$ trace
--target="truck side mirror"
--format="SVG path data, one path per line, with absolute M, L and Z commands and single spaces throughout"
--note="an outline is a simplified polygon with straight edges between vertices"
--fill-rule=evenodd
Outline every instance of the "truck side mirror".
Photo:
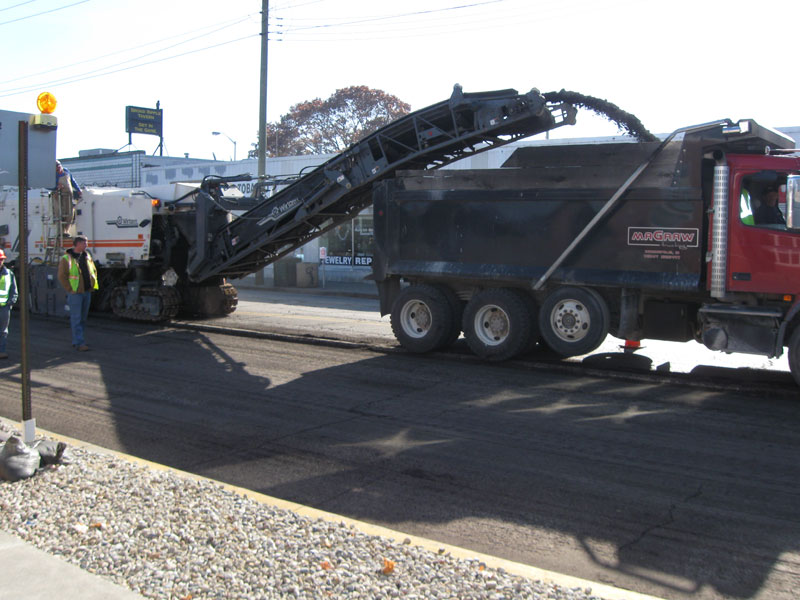
M 796 230 L 800 229 L 800 175 L 790 175 L 787 177 L 786 192 L 786 223 L 788 229 Z

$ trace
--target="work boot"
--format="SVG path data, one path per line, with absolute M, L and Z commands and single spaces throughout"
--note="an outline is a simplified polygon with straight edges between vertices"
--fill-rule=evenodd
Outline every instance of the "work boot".
M 7 359 L 9 355 L 5 352 L 0 352 L 0 359 Z
M 76 347 L 77 350 L 83 352 L 88 351 L 89 349 L 88 345 L 84 344 L 81 345 Z

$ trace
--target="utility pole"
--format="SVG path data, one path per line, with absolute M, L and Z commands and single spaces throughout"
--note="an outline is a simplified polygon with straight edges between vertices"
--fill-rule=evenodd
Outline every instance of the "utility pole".
M 261 62 L 260 83 L 259 135 L 258 142 L 258 174 L 259 178 L 264 178 L 266 170 L 266 151 L 267 137 L 266 133 L 267 119 L 267 86 L 268 52 L 268 0 L 262 0 Z
M 262 0 L 261 58 L 260 85 L 259 127 L 258 142 L 258 176 L 260 185 L 265 182 L 266 166 L 266 156 L 267 136 L 266 132 L 267 124 L 267 87 L 268 65 L 268 0 Z M 264 286 L 264 269 L 262 268 L 255 272 L 255 282 L 257 286 Z M 259 185 L 258 189 L 262 189 Z

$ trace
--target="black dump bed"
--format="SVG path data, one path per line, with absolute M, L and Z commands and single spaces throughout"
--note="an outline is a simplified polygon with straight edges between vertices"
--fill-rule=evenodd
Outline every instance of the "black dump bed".
M 374 276 L 379 282 L 391 276 L 464 281 L 484 286 L 488 281 L 527 286 L 538 280 L 641 163 L 653 155 L 660 143 L 654 142 L 520 147 L 500 169 L 478 170 L 401 171 L 396 178 L 377 183 L 374 194 L 375 249 Z M 550 282 L 560 282 L 687 291 L 698 290 L 705 278 L 704 247 L 707 234 L 706 202 L 711 195 L 713 160 L 702 158 L 702 146 L 679 141 L 667 144 L 611 211 L 552 275 Z

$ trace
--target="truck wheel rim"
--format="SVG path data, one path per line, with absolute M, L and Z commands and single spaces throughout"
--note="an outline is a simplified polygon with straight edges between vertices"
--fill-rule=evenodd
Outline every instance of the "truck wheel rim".
M 428 335 L 432 325 L 432 318 L 430 308 L 423 302 L 418 300 L 414 300 L 406 303 L 403 307 L 400 318 L 402 329 L 410 337 L 419 339 Z
M 552 331 L 561 339 L 567 342 L 576 342 L 582 340 L 589 332 L 591 328 L 591 318 L 587 307 L 581 302 L 574 300 L 564 300 L 556 305 L 552 310 L 550 319 Z
M 477 337 L 481 343 L 487 346 L 496 346 L 505 342 L 509 335 L 510 331 L 510 320 L 508 314 L 500 307 L 496 305 L 485 305 L 476 312 L 474 320 L 474 330 Z

